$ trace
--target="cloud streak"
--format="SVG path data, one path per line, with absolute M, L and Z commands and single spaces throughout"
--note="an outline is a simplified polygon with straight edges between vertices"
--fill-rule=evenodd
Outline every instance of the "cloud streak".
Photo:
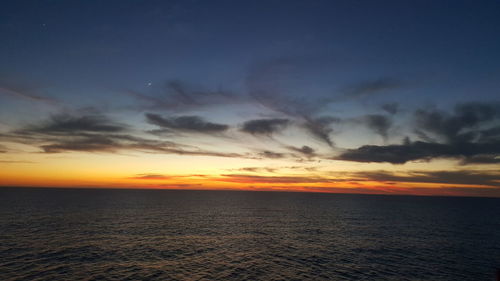
M 392 120 L 386 116 L 377 114 L 373 114 L 371 115 L 367 115 L 365 116 L 361 119 L 363 123 L 365 123 L 367 127 L 377 134 L 381 136 L 384 140 L 387 140 L 388 136 L 389 129 L 391 128 L 392 124 Z
M 228 125 L 208 122 L 198 116 L 180 116 L 167 118 L 159 115 L 151 113 L 148 113 L 145 115 L 148 123 L 158 126 L 163 129 L 179 131 L 187 132 L 202 133 L 208 134 L 219 133 L 226 131 L 229 127 Z
M 349 175 L 360 180 L 365 180 L 385 182 L 399 182 L 422 183 L 447 184 L 474 185 L 481 185 L 493 187 L 500 187 L 500 175 L 498 172 L 494 173 L 490 171 L 459 170 L 457 171 L 409 171 L 401 175 L 399 175 L 385 171 L 368 171 L 353 173 Z
M 292 151 L 299 153 L 304 156 L 308 157 L 312 157 L 316 156 L 315 150 L 312 148 L 306 145 L 305 145 L 301 147 L 290 146 L 286 146 L 286 148 Z
M 384 77 L 373 80 L 363 81 L 345 88 L 343 91 L 343 95 L 333 101 L 341 101 L 351 99 L 356 99 L 365 98 L 372 95 L 390 91 L 395 90 L 401 88 L 404 84 L 400 81 L 396 79 L 388 77 Z
M 273 119 L 261 119 L 251 120 L 244 122 L 241 128 L 241 131 L 249 134 L 256 135 L 266 136 L 270 136 L 275 133 L 277 133 L 285 129 L 291 122 L 287 119 L 282 119 L 277 118 Z
M 208 106 L 235 103 L 239 103 L 245 100 L 243 96 L 234 94 L 223 90 L 209 90 L 199 89 L 184 82 L 177 80 L 172 80 L 165 83 L 165 86 L 155 90 L 151 93 L 147 94 L 135 91 L 127 91 L 128 95 L 133 97 L 143 104 L 137 107 L 141 110 L 158 110 L 181 111 L 204 108 Z
M 29 93 L 25 91 L 14 89 L 10 87 L 0 86 L 0 94 L 1 94 L 15 98 L 32 101 L 37 102 L 45 103 L 48 104 L 53 105 L 58 103 L 58 100 L 44 96 Z
M 428 161 L 435 158 L 450 158 L 463 160 L 463 163 L 469 163 L 468 159 L 476 159 L 476 164 L 480 160 L 495 158 L 500 152 L 500 143 L 471 143 L 449 144 L 433 143 L 427 142 L 418 141 L 395 145 L 380 146 L 374 145 L 365 145 L 355 149 L 348 149 L 333 159 L 360 162 L 386 162 L 394 164 L 403 164 L 410 161 L 421 160 Z M 480 156 L 485 158 L 477 158 Z
M 125 131 L 127 130 L 127 126 L 111 121 L 106 116 L 99 115 L 74 116 L 67 114 L 58 114 L 50 117 L 50 119 L 41 125 L 35 126 L 19 131 L 21 133 L 57 134 L 88 133 L 97 133 L 106 132 L 113 133 Z
M 136 151 L 150 153 L 157 153 L 200 156 L 252 158 L 251 154 L 245 154 L 225 152 L 221 152 L 206 150 L 193 146 L 181 144 L 170 141 L 161 141 L 135 136 L 133 131 L 128 126 L 115 122 L 104 116 L 99 115 L 79 116 L 73 116 L 65 114 L 57 114 L 37 125 L 28 126 L 24 128 L 5 134 L 0 135 L 0 140 L 11 141 L 37 146 L 45 153 L 86 152 L 117 153 L 123 151 Z M 210 127 L 212 123 L 205 123 L 187 122 L 191 129 L 200 129 L 199 126 L 206 130 L 213 131 L 215 127 Z M 187 125 L 184 123 L 180 122 L 175 125 Z

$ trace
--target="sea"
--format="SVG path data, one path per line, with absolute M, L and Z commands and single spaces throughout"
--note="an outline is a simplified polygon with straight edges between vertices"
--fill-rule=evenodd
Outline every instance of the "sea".
M 298 280 L 496 280 L 497 271 L 500 267 L 500 198 L 435 197 L 274 192 L 149 190 L 0 188 L 0 280 Z

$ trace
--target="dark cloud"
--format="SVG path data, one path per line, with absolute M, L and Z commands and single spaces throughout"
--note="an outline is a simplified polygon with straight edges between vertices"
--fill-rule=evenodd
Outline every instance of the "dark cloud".
M 330 134 L 334 131 L 331 127 L 332 124 L 341 122 L 340 118 L 331 117 L 320 117 L 318 118 L 306 118 L 305 122 L 303 123 L 303 127 L 314 137 L 319 140 L 327 144 L 331 147 L 335 146 L 332 140 L 331 141 Z
M 399 111 L 399 104 L 395 102 L 391 103 L 383 104 L 381 107 L 383 110 L 392 115 L 394 115 L 398 113 Z
M 260 157 L 267 158 L 275 159 L 284 158 L 286 155 L 283 153 L 274 152 L 266 150 L 259 153 L 258 154 Z
M 463 160 L 459 163 L 463 165 L 474 164 L 495 164 L 500 163 L 500 155 L 490 154 L 491 155 L 486 154 L 484 155 L 476 155 L 462 159 Z
M 0 136 L 2 140 L 6 140 L 31 145 L 39 146 L 44 152 L 53 153 L 64 151 L 107 151 L 111 152 L 116 151 L 122 147 L 123 142 L 133 142 L 138 140 L 126 134 L 116 134 L 119 133 L 126 133 L 130 129 L 126 125 L 115 122 L 104 116 L 100 115 L 91 115 L 75 116 L 67 114 L 57 114 L 52 116 L 47 120 L 42 121 L 38 124 L 25 127 Z
M 300 153 L 305 156 L 310 157 L 312 157 L 316 155 L 315 150 L 312 148 L 308 146 L 305 145 L 301 147 L 287 146 L 288 149 L 293 151 L 296 152 Z
M 448 158 L 461 159 L 467 162 L 468 159 L 476 159 L 473 157 L 488 155 L 495 158 L 500 152 L 500 143 L 462 143 L 452 144 L 434 143 L 417 141 L 415 142 L 410 142 L 398 145 L 390 145 L 384 146 L 368 145 L 362 146 L 356 149 L 349 149 L 339 155 L 334 159 L 361 162 L 386 162 L 396 164 L 403 164 L 409 161 L 420 160 L 430 160 L 434 158 Z
M 123 148 L 123 144 L 119 143 L 115 139 L 105 136 L 100 136 L 95 136 L 81 137 L 73 139 L 63 140 L 56 141 L 50 144 L 40 146 L 44 152 L 49 153 L 58 153 L 68 151 L 75 151 L 98 152 L 115 152 L 118 150 Z
M 483 103 L 471 102 L 456 105 L 451 113 L 435 110 L 428 110 L 420 109 L 415 112 L 415 130 L 417 134 L 423 141 L 410 142 L 408 138 L 403 144 L 396 144 L 383 146 L 369 145 L 362 146 L 356 149 L 349 149 L 339 155 L 336 159 L 361 162 L 385 162 L 399 164 L 417 160 L 430 160 L 434 158 L 450 158 L 460 160 L 462 164 L 492 164 L 497 163 L 500 152 L 500 127 L 498 123 L 500 119 L 500 107 L 498 103 Z M 381 135 L 387 135 L 388 125 L 383 119 L 372 119 L 372 126 L 374 130 L 378 130 Z
M 231 153 L 211 151 L 167 141 L 157 141 L 132 137 L 116 135 L 101 135 L 97 136 L 89 136 L 58 140 L 54 140 L 49 144 L 39 146 L 47 153 L 57 153 L 77 151 L 78 152 L 99 152 L 114 153 L 122 151 L 139 151 L 149 153 L 157 153 L 182 155 L 205 156 L 239 158 L 251 158 L 251 156 L 237 153 Z
M 384 115 L 374 114 L 372 115 L 367 115 L 362 118 L 362 120 L 366 125 L 369 128 L 373 131 L 381 136 L 385 139 L 389 138 L 388 137 L 388 132 L 390 128 L 392 125 L 392 120 L 388 117 Z
M 222 124 L 208 122 L 197 116 L 182 116 L 166 118 L 159 115 L 151 113 L 147 113 L 146 116 L 148 122 L 155 125 L 165 129 L 193 132 L 200 133 L 218 133 L 226 131 L 230 126 Z
M 67 134 L 87 132 L 95 132 L 99 133 L 106 132 L 113 133 L 127 130 L 127 126 L 114 122 L 103 116 L 98 115 L 74 116 L 67 114 L 52 115 L 49 120 L 37 126 L 33 126 L 19 131 L 21 133 L 55 134 Z
M 204 150 L 194 146 L 185 145 L 168 141 L 161 141 L 140 137 L 134 136 L 128 126 L 119 124 L 103 116 L 84 116 L 76 117 L 62 114 L 53 116 L 48 121 L 42 121 L 40 125 L 31 126 L 8 133 L 0 135 L 0 140 L 10 141 L 20 143 L 37 146 L 45 153 L 80 152 L 96 152 L 115 153 L 123 151 L 139 151 L 149 153 L 159 153 L 185 155 L 225 157 L 230 157 L 251 158 L 251 155 Z M 205 131 L 208 125 L 203 122 L 203 124 Z
M 385 77 L 373 80 L 365 81 L 346 87 L 343 91 L 344 95 L 338 98 L 338 100 L 363 98 L 369 96 L 401 88 L 404 84 L 402 82 L 393 78 Z
M 485 103 L 471 102 L 457 105 L 451 114 L 442 111 L 421 109 L 416 111 L 415 115 L 416 125 L 416 130 L 419 135 L 426 139 L 434 139 L 451 143 L 456 142 L 473 141 L 482 136 L 480 133 L 498 136 L 500 130 L 496 131 L 482 131 L 480 127 L 485 126 L 494 121 L 498 121 L 500 116 L 500 104 L 496 103 Z
M 475 185 L 482 185 L 494 187 L 500 187 L 500 173 L 494 173 L 481 171 L 465 170 L 461 170 L 459 171 L 411 171 L 401 175 L 397 175 L 393 173 L 385 171 L 381 171 L 357 172 L 350 175 L 360 180 L 364 180 L 388 182 L 401 182 L 424 183 L 452 184 Z
M 255 135 L 263 135 L 270 136 L 273 134 L 281 131 L 287 127 L 290 121 L 287 119 L 283 119 L 275 118 L 273 119 L 259 119 L 247 121 L 243 123 L 241 130 L 243 132 Z

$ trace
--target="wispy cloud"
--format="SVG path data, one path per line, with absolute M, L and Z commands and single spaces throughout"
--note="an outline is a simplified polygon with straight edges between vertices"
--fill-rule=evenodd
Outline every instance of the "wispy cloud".
M 59 134 L 86 133 L 113 133 L 126 131 L 128 127 L 127 126 L 113 121 L 102 115 L 91 115 L 77 116 L 66 114 L 58 114 L 50 117 L 49 120 L 38 125 L 29 127 L 18 131 L 18 133 L 23 133 L 28 134 L 32 133 L 45 134 Z
M 379 135 L 385 140 L 387 140 L 388 136 L 388 132 L 392 125 L 392 121 L 388 116 L 377 114 L 371 114 L 363 117 L 359 120 L 362 122 L 370 129 L 374 132 Z
M 59 101 L 53 98 L 41 95 L 37 93 L 36 87 L 28 86 L 24 83 L 9 81 L 2 79 L 0 82 L 0 95 L 2 95 L 17 99 L 19 99 L 54 105 L 59 103 Z
M 134 131 L 127 125 L 121 124 L 101 115 L 95 116 L 91 115 L 87 116 L 74 116 L 63 114 L 59 114 L 37 124 L 25 127 L 0 136 L 1 140 L 6 141 L 12 141 L 36 146 L 46 153 L 79 152 L 93 152 L 116 153 L 122 151 L 134 151 L 184 155 L 224 157 L 236 157 L 247 158 L 256 157 L 246 154 L 211 151 L 188 145 L 176 143 L 171 141 L 162 141 L 136 136 Z
M 208 106 L 242 102 L 244 99 L 241 95 L 237 95 L 233 93 L 219 89 L 217 90 L 210 90 L 202 89 L 178 80 L 170 80 L 161 87 L 153 89 L 148 93 L 144 93 L 136 91 L 126 91 L 129 95 L 137 99 L 140 103 L 137 107 L 141 110 L 155 110 L 182 111 L 203 108 Z
M 303 123 L 303 126 L 309 134 L 315 138 L 325 143 L 331 147 L 333 147 L 334 143 L 330 136 L 333 131 L 332 124 L 336 124 L 340 122 L 340 118 L 332 117 L 327 116 L 328 117 L 309 118 L 308 116 Z
M 460 170 L 456 171 L 409 171 L 402 174 L 396 174 L 392 172 L 382 171 L 366 171 L 349 174 L 358 180 L 364 180 L 387 182 L 399 182 L 422 183 L 449 184 L 472 185 L 481 185 L 493 187 L 500 187 L 500 173 L 491 171 Z
M 389 77 L 383 77 L 377 79 L 364 81 L 348 86 L 343 89 L 342 93 L 344 94 L 333 100 L 336 101 L 341 101 L 351 99 L 356 99 L 365 98 L 372 95 L 386 92 L 398 89 L 404 86 L 404 83 L 397 79 Z
M 229 127 L 228 125 L 209 122 L 198 116 L 188 116 L 164 117 L 160 115 L 151 113 L 147 113 L 146 118 L 148 123 L 156 125 L 164 129 L 178 131 L 200 133 L 204 133 L 208 134 L 219 133 L 226 131 Z
M 399 105 L 399 103 L 394 102 L 390 103 L 382 104 L 381 109 L 390 114 L 393 115 L 397 114 L 400 110 Z

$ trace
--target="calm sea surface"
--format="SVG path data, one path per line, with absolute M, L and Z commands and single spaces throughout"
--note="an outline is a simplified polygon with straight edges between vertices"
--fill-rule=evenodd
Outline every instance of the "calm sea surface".
M 12 189 L 3 187 L 0 191 L 0 280 L 495 280 L 495 269 L 500 267 L 500 199 L 320 194 L 298 193 L 200 191 Z

